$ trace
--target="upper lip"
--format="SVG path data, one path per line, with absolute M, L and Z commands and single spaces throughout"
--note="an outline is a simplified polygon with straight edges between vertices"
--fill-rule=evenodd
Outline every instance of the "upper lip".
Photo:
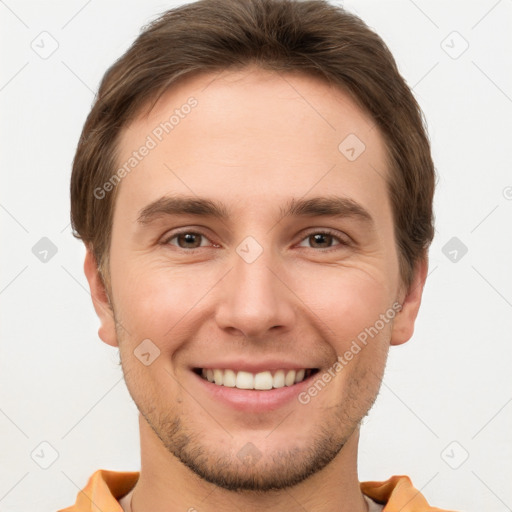
M 196 369 L 229 369 L 237 371 L 244 371 L 252 373 L 256 373 L 271 370 L 277 370 L 281 369 L 286 370 L 315 369 L 319 367 L 312 365 L 309 363 L 303 363 L 295 361 L 279 359 L 271 359 L 263 361 L 249 361 L 246 359 L 239 359 L 210 361 L 196 364 L 191 368 Z

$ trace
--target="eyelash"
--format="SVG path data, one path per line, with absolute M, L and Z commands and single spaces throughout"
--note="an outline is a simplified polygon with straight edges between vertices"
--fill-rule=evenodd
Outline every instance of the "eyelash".
M 328 229 L 321 230 L 312 231 L 304 235 L 304 237 L 299 241 L 302 242 L 311 236 L 318 234 L 331 236 L 339 242 L 337 245 L 327 248 L 321 249 L 317 249 L 317 251 L 324 252 L 329 252 L 338 248 L 350 246 L 352 244 L 347 240 L 345 240 L 338 235 L 337 235 L 335 231 Z M 170 243 L 170 241 L 184 234 L 192 234 L 201 236 L 209 240 L 207 236 L 199 231 L 184 230 L 174 233 L 163 240 L 162 245 L 175 245 Z M 188 249 L 175 246 L 178 249 L 190 253 L 200 249 L 204 249 L 204 247 L 190 248 Z M 316 248 L 309 248 L 314 250 Z

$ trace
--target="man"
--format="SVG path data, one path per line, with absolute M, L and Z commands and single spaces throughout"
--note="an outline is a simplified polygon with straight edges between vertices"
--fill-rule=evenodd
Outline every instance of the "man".
M 427 251 L 433 236 L 432 202 L 435 171 L 421 112 L 383 41 L 358 18 L 324 1 L 203 0 L 167 12 L 147 28 L 105 76 L 79 142 L 73 168 L 71 190 L 73 227 L 88 249 L 84 267 L 100 324 L 100 339 L 118 348 L 127 387 L 140 412 L 141 472 L 96 471 L 68 511 L 148 512 L 245 510 L 346 512 L 434 510 L 406 477 L 393 477 L 385 482 L 357 482 L 358 427 L 378 394 L 390 345 L 402 344 L 411 338 L 427 273 Z

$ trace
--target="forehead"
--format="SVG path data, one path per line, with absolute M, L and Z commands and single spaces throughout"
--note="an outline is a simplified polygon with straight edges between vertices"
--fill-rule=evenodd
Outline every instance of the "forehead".
M 150 111 L 141 115 L 124 129 L 120 137 L 118 165 L 128 171 L 119 186 L 117 201 L 132 209 L 166 194 L 202 195 L 242 203 L 247 207 L 263 206 L 262 199 L 270 194 L 277 200 L 309 194 L 341 193 L 350 196 L 359 195 L 365 202 L 385 201 L 386 148 L 374 121 L 353 102 L 348 94 L 318 78 L 299 73 L 267 71 L 253 66 L 242 70 L 200 74 L 180 81 L 162 96 Z

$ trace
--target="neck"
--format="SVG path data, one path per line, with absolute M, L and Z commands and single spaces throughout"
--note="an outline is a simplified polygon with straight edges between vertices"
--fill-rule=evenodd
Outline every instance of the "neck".
M 226 512 L 234 510 L 253 512 L 264 509 L 268 512 L 275 512 L 285 510 L 292 512 L 302 512 L 307 509 L 321 512 L 365 512 L 367 508 L 359 486 L 357 475 L 357 448 L 359 432 L 355 431 L 334 460 L 323 469 L 296 486 L 282 490 L 262 493 L 250 492 L 234 492 L 220 488 L 201 479 L 164 448 L 160 440 L 140 414 L 139 421 L 141 436 L 141 467 L 140 476 L 134 488 L 121 502 L 125 512 L 167 511 L 214 512 Z

